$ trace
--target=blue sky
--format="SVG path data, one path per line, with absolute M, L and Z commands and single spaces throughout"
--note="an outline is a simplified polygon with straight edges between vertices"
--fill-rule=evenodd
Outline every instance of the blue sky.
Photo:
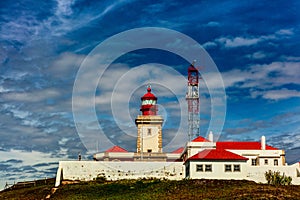
M 186 122 L 186 106 L 184 100 L 186 85 L 187 68 L 190 62 L 177 55 L 157 49 L 142 49 L 133 51 L 119 57 L 105 70 L 97 83 L 95 94 L 96 121 L 90 121 L 85 128 L 89 130 L 90 138 L 94 143 L 94 148 L 88 147 L 82 141 L 82 136 L 76 129 L 73 117 L 72 102 L 72 94 L 77 72 L 93 50 L 105 40 L 121 32 L 135 28 L 156 27 L 171 29 L 186 35 L 202 45 L 216 65 L 222 77 L 226 93 L 226 118 L 219 140 L 259 140 L 261 135 L 265 135 L 269 144 L 286 150 L 287 162 L 292 163 L 300 160 L 300 74 L 300 28 L 299 1 L 275 1 L 269 2 L 255 1 L 194 1 L 187 3 L 183 1 L 90 1 L 77 0 L 69 1 L 35 1 L 31 0 L 0 2 L 0 137 L 0 183 L 48 177 L 54 177 L 58 160 L 75 159 L 80 151 L 85 159 L 91 159 L 91 154 L 98 150 L 104 150 L 109 144 L 102 144 L 102 138 L 107 137 L 112 144 L 119 145 L 131 151 L 135 150 L 135 130 L 134 119 L 139 114 L 140 98 L 146 91 L 146 84 L 151 83 L 153 91 L 158 98 L 160 113 L 165 118 L 164 129 L 164 148 L 171 151 L 183 144 L 178 143 L 169 145 L 174 137 L 185 138 Z M 200 92 L 201 96 L 201 135 L 205 136 L 211 116 L 212 103 L 205 81 L 201 80 Z M 204 75 L 208 68 L 200 58 L 196 64 L 202 66 L 201 70 Z M 78 104 L 83 111 L 88 99 L 84 95 Z M 102 128 L 102 135 L 97 132 L 97 126 Z M 89 61 L 97 67 L 97 59 Z

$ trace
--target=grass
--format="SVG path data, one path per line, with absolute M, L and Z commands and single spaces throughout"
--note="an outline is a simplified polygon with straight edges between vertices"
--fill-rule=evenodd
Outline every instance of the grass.
M 37 186 L 29 188 L 24 188 L 11 190 L 1 191 L 0 194 L 0 199 L 2 200 L 6 199 L 13 200 L 27 200 L 40 199 L 44 199 L 49 193 L 50 195 L 51 187 L 52 189 L 53 185 L 44 185 L 42 186 Z
M 281 186 L 277 187 L 263 184 L 259 184 L 249 181 L 225 180 L 186 180 L 176 181 L 152 179 L 153 180 L 123 180 L 111 182 L 99 182 L 95 181 L 87 182 L 82 182 L 75 184 L 68 184 L 60 186 L 56 192 L 52 194 L 51 199 L 58 200 L 64 199 L 68 200 L 85 199 L 109 199 L 113 200 L 124 199 L 192 199 L 299 199 L 300 195 L 300 186 Z M 41 199 L 46 197 L 46 194 L 49 194 L 51 189 L 47 186 L 39 186 L 37 187 L 17 190 L 0 193 L 0 199 Z M 14 193 L 14 197 L 10 196 Z M 33 192 L 36 196 L 32 196 Z

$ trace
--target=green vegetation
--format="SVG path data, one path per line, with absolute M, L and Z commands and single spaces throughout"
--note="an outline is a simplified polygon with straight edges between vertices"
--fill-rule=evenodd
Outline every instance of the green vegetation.
M 9 191 L 0 192 L 0 199 L 2 200 L 6 199 L 18 200 L 44 199 L 49 193 L 50 195 L 51 187 L 52 186 L 38 186 L 30 188 L 25 188 L 14 190 L 7 190 Z
M 277 186 L 282 185 L 291 185 L 292 180 L 293 179 L 289 176 L 284 175 L 286 174 L 280 175 L 280 173 L 278 170 L 277 172 L 269 170 L 270 171 L 265 172 L 265 177 L 268 183 L 269 184 Z
M 275 187 L 275 186 L 264 184 L 258 184 L 250 181 L 224 180 L 186 180 L 176 181 L 153 179 L 141 179 L 139 180 L 131 180 L 109 181 L 97 180 L 89 182 L 82 182 L 71 184 L 65 184 L 59 187 L 55 193 L 51 195 L 51 199 L 56 200 L 67 199 L 112 199 L 116 200 L 121 199 L 188 199 L 299 199 L 300 195 L 300 186 L 288 185 Z M 28 188 L 0 193 L 0 199 L 44 199 L 49 194 L 51 189 L 47 186 L 40 186 L 32 188 Z M 43 191 L 45 195 L 42 198 Z

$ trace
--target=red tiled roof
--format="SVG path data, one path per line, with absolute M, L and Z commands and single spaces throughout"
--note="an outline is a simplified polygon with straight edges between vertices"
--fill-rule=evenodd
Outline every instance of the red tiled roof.
M 198 153 L 187 159 L 188 160 L 248 160 L 248 158 L 244 157 L 234 153 L 227 151 L 223 149 L 206 149 Z
M 253 142 L 235 141 L 222 141 L 220 142 L 216 142 L 216 147 L 220 149 L 225 149 L 242 150 L 261 150 L 261 143 L 259 142 Z M 266 145 L 266 150 L 278 150 L 278 149 L 268 145 Z
M 184 147 L 181 147 L 177 149 L 170 153 L 182 153 L 184 149 Z
M 193 140 L 191 141 L 194 142 L 208 142 L 210 141 L 201 136 L 199 136 Z
M 128 152 L 128 151 L 118 146 L 114 146 L 110 148 L 105 151 L 106 152 Z

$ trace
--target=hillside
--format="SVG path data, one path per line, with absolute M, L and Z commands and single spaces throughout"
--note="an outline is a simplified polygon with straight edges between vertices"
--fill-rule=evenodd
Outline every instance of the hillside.
M 179 181 L 157 180 L 120 180 L 122 181 L 106 182 L 98 181 L 74 183 L 72 184 L 65 184 L 59 187 L 54 194 L 52 194 L 50 199 L 58 200 L 63 199 L 145 199 L 300 199 L 300 186 L 282 186 L 278 187 L 246 181 L 226 180 L 185 180 Z M 44 186 L 37 186 L 29 188 L 17 189 L 0 193 L 0 199 L 45 199 L 51 190 L 51 185 L 46 185 Z

